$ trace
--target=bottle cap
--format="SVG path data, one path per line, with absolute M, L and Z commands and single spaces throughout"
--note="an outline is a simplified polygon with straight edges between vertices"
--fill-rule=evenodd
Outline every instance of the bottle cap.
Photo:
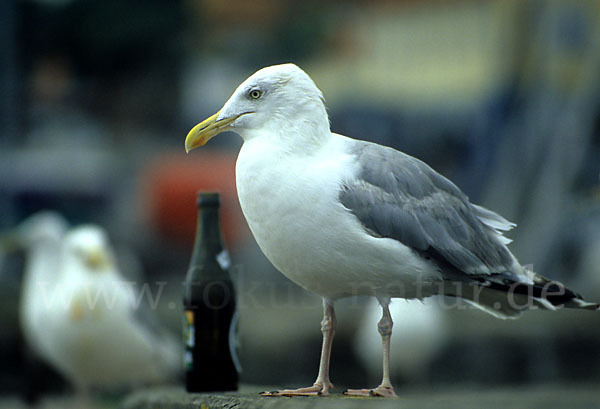
M 197 193 L 197 207 L 214 206 L 220 206 L 220 196 L 218 192 L 207 192 L 201 191 Z

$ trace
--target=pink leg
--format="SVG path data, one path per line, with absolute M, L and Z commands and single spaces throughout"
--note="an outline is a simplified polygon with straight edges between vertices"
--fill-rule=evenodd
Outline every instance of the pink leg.
M 390 339 L 392 332 L 393 323 L 391 315 L 389 311 L 389 300 L 380 300 L 383 312 L 382 317 L 378 324 L 378 331 L 382 338 L 383 360 L 383 378 L 381 384 L 377 387 L 373 389 L 350 389 L 344 392 L 344 394 L 354 396 L 373 396 L 396 397 L 395 392 L 390 380 Z
M 336 320 L 333 303 L 329 300 L 323 299 L 324 315 L 321 324 L 321 330 L 323 334 L 323 341 L 318 376 L 313 386 L 296 389 L 287 389 L 276 391 L 260 393 L 263 396 L 324 396 L 328 395 L 329 391 L 333 386 L 329 379 L 329 366 L 332 343 L 335 332 Z

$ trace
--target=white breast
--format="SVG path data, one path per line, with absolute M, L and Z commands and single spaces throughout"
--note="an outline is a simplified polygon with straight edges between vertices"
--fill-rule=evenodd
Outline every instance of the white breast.
M 374 237 L 366 234 L 360 223 L 337 199 L 343 180 L 354 177 L 358 167 L 353 163 L 353 156 L 344 153 L 348 139 L 335 134 L 328 144 L 308 156 L 286 154 L 277 146 L 270 145 L 268 140 L 256 138 L 245 142 L 240 152 L 236 166 L 237 191 L 242 209 L 251 230 L 260 248 L 277 269 L 293 281 L 307 289 L 328 298 L 365 294 L 392 293 L 396 296 L 414 297 L 412 283 L 417 276 L 437 274 L 431 271 L 431 266 L 417 257 L 406 247 L 394 240 Z

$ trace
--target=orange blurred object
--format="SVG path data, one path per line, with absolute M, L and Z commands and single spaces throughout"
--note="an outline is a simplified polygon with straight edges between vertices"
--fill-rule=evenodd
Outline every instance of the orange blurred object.
M 228 247 L 238 246 L 241 241 L 247 238 L 249 231 L 240 209 L 235 186 L 235 155 L 228 152 L 209 151 L 205 152 L 196 152 L 192 155 L 176 154 L 161 157 L 151 163 L 144 174 L 144 184 L 150 220 L 160 235 L 167 239 L 179 241 L 190 246 L 195 236 L 197 210 L 196 199 L 197 191 L 213 191 L 221 193 L 221 222 L 225 242 Z

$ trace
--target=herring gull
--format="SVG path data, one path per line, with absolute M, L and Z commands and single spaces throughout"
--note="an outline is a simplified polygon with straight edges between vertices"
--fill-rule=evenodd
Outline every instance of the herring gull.
M 244 141 L 236 163 L 236 185 L 242 211 L 260 248 L 275 267 L 293 282 L 323 297 L 324 315 L 321 325 L 323 340 L 318 376 L 314 384 L 304 388 L 265 392 L 265 396 L 326 395 L 333 386 L 329 376 L 329 359 L 336 321 L 333 302 L 343 297 L 366 295 L 376 297 L 384 311 L 378 325 L 383 347 L 383 380 L 376 388 L 346 390 L 346 394 L 364 396 L 395 396 L 389 373 L 390 338 L 393 324 L 388 305 L 391 298 L 421 299 L 436 294 L 460 298 L 499 318 L 517 318 L 524 309 L 539 308 L 553 310 L 563 307 L 597 310 L 599 306 L 585 301 L 577 294 L 558 282 L 549 280 L 522 266 L 506 246 L 511 241 L 502 235 L 514 225 L 496 213 L 474 204 L 450 181 L 419 160 L 392 148 L 354 139 L 331 132 L 323 95 L 308 75 L 293 63 L 262 68 L 244 81 L 219 111 L 193 128 L 185 140 L 186 152 L 203 145 L 214 136 L 226 130 L 237 132 Z
M 9 238 L 27 249 L 27 254 L 20 310 L 20 319 L 26 341 L 35 353 L 54 367 L 74 385 L 79 396 L 86 399 L 91 388 L 110 389 L 143 384 L 165 382 L 175 378 L 180 371 L 181 348 L 177 339 L 154 322 L 152 316 L 143 316 L 142 299 L 134 294 L 132 284 L 124 279 L 117 264 L 105 230 L 97 225 L 83 225 L 71 228 L 59 214 L 46 211 L 35 214 L 22 222 Z

